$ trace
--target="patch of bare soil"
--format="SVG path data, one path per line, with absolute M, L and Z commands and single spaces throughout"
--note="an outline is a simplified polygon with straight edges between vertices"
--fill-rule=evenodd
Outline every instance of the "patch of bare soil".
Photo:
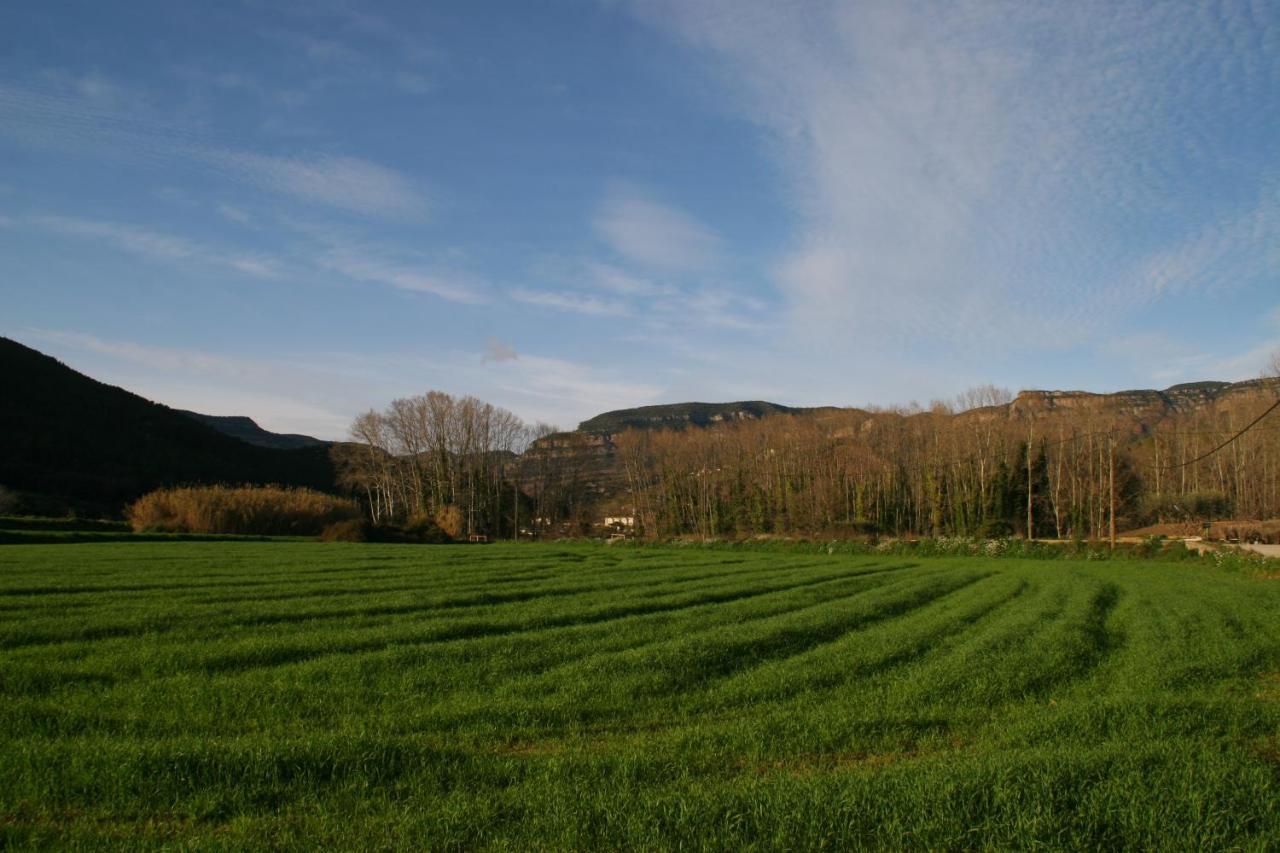
M 1280 519 L 1260 520 L 1234 519 L 1211 522 L 1209 532 L 1205 533 L 1202 522 L 1171 522 L 1150 525 L 1140 528 L 1123 532 L 1122 538 L 1146 538 L 1152 536 L 1164 536 L 1170 538 L 1185 538 L 1201 536 L 1213 541 L 1256 544 L 1280 544 Z

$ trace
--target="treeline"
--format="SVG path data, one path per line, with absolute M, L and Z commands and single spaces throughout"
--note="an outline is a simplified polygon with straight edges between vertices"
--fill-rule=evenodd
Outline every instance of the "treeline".
M 1095 539 L 1151 523 L 1280 517 L 1280 412 L 1215 453 L 1208 453 L 1276 402 L 1275 386 L 1259 382 L 1252 392 L 1236 392 L 1192 406 L 1137 410 L 1127 403 L 1096 398 L 1090 403 L 1057 406 L 1032 393 L 1015 401 L 1008 392 L 986 386 L 923 410 L 833 410 L 732 421 L 701 429 L 633 429 L 609 437 L 531 427 L 503 408 L 438 392 L 395 401 L 383 411 L 363 414 L 352 425 L 352 443 L 334 450 L 340 481 L 364 502 L 374 523 L 399 524 L 428 517 L 455 538 L 479 533 L 492 537 L 581 535 L 598 528 L 605 515 L 634 516 L 638 533 L 650 537 L 844 533 Z
M 997 404 L 960 412 L 937 403 L 928 411 L 843 414 L 820 418 L 778 416 L 699 431 L 633 431 L 615 437 L 639 522 L 647 534 L 711 536 L 833 531 L 976 536 L 1028 535 L 1061 538 L 1101 538 L 1109 535 L 1113 518 L 1120 529 L 1156 522 L 1190 522 L 1227 515 L 1260 518 L 1280 516 L 1280 434 L 1274 425 L 1261 424 L 1221 451 L 1198 462 L 1192 461 L 1236 432 L 1276 399 L 1265 394 L 1227 399 L 1190 413 L 1167 415 L 1155 428 L 1119 411 L 1100 408 L 1090 412 L 1019 409 Z

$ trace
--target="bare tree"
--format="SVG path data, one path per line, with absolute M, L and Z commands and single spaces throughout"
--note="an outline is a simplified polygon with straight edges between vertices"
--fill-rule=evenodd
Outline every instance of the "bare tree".
M 513 455 L 524 447 L 526 427 L 515 414 L 472 397 L 458 398 L 433 390 L 424 395 L 393 400 L 383 412 L 370 411 L 355 418 L 350 431 L 352 446 L 334 455 L 343 483 L 364 499 L 375 522 L 408 520 L 420 515 L 437 518 L 461 519 L 461 530 L 469 534 L 482 533 L 493 536 L 518 533 L 519 487 L 507 481 Z

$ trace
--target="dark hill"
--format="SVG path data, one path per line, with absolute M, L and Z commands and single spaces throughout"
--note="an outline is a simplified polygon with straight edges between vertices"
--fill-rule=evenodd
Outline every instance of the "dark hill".
M 279 449 L 295 449 L 328 445 L 329 443 L 307 435 L 275 433 L 264 429 L 252 419 L 246 416 L 226 416 L 210 415 L 184 410 L 174 410 L 179 413 L 211 427 L 224 434 L 256 446 Z
M 626 429 L 680 429 L 690 426 L 704 427 L 727 421 L 748 419 L 752 420 L 776 414 L 802 415 L 835 410 L 831 407 L 809 408 L 791 407 L 764 401 L 741 401 L 726 403 L 710 403 L 694 402 L 646 406 L 603 413 L 579 424 L 579 431 L 598 435 L 618 433 Z
M 177 411 L 85 376 L 51 358 L 9 339 L 0 337 L 0 486 L 45 496 L 47 503 L 93 512 L 116 513 L 128 501 L 162 485 L 202 483 L 272 483 L 332 489 L 334 476 L 326 445 L 286 450 L 254 446 L 224 434 Z

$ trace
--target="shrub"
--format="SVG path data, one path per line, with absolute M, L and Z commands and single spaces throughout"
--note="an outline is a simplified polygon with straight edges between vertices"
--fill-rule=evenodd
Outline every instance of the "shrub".
M 1232 502 L 1228 496 L 1220 492 L 1207 491 L 1181 494 L 1154 493 L 1143 496 L 1139 502 L 1136 520 L 1144 524 L 1149 524 L 1164 521 L 1189 521 L 1205 519 L 1229 517 L 1232 513 Z
M 0 515 L 8 515 L 16 511 L 20 503 L 18 495 L 4 486 L 0 486 Z
M 127 508 L 126 517 L 136 531 L 265 535 L 317 535 L 336 522 L 359 519 L 361 515 L 355 502 L 304 488 L 210 486 L 160 489 L 143 496 Z
M 463 533 L 464 521 L 460 508 L 454 505 L 447 505 L 440 508 L 436 513 L 434 520 L 440 529 L 452 539 L 460 539 Z
M 427 544 L 447 544 L 454 541 L 455 537 L 452 536 L 432 519 L 423 517 L 410 522 L 404 529 L 406 539 Z
M 323 542 L 365 542 L 370 541 L 372 532 L 368 523 L 362 519 L 348 519 L 332 523 L 325 527 L 318 539 Z
M 325 542 L 362 542 L 428 544 L 447 544 L 453 541 L 435 522 L 433 518 L 424 515 L 413 518 L 403 527 L 387 525 L 374 525 L 363 519 L 346 519 L 328 525 L 320 534 L 319 540 Z
M 1144 558 L 1150 558 L 1161 554 L 1164 549 L 1164 545 L 1165 537 L 1161 535 L 1154 535 L 1146 538 L 1132 549 L 1137 556 Z
M 983 523 L 980 529 L 978 538 L 990 540 L 993 539 L 1004 539 L 1010 537 L 1014 532 L 1012 524 L 1003 519 L 989 519 Z

